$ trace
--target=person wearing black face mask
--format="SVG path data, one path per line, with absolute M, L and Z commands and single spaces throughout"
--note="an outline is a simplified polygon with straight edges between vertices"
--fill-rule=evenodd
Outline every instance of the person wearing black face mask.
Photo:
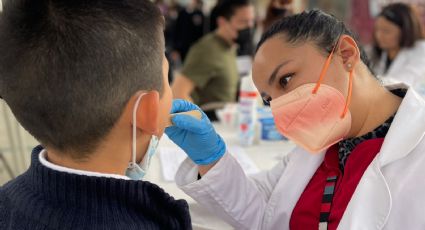
M 271 13 L 276 16 L 280 16 L 284 15 L 287 11 L 288 10 L 284 8 L 272 7 L 271 9 Z
M 172 85 L 173 93 L 175 98 L 190 100 L 197 104 L 204 109 L 211 120 L 216 120 L 215 110 L 217 107 L 209 105 L 222 105 L 226 103 L 231 103 L 236 101 L 239 78 L 236 62 L 237 49 L 242 50 L 246 50 L 247 44 L 252 43 L 254 19 L 254 8 L 250 0 L 224 0 L 216 6 L 217 20 L 217 29 L 201 38 L 190 50 L 185 60 L 181 74 L 177 76 Z
M 253 55 L 254 50 L 253 39 L 253 28 L 249 27 L 247 27 L 247 28 L 239 30 L 238 31 L 238 35 L 235 41 L 238 45 L 237 55 L 239 56 L 248 55 L 250 56 Z

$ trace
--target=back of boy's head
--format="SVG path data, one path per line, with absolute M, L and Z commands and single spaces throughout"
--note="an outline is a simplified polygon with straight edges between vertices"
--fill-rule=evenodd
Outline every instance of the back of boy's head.
M 116 123 L 130 98 L 139 90 L 156 90 L 162 92 L 163 80 L 162 65 L 164 48 L 163 33 L 163 19 L 159 10 L 148 0 L 11 0 L 4 3 L 0 23 L 0 93 L 3 97 L 20 123 L 37 139 L 44 145 L 65 152 L 78 152 L 77 158 L 94 151 Z

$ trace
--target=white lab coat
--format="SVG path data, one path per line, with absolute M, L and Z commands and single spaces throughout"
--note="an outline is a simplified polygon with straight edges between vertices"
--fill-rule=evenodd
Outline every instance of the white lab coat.
M 405 230 L 416 229 L 425 229 L 425 101 L 414 90 L 408 90 L 383 144 L 381 150 L 365 172 L 351 199 L 340 223 L 338 229 L 356 230 L 383 229 Z M 291 214 L 301 194 L 324 158 L 324 153 L 317 155 L 311 155 L 298 147 L 272 169 L 251 177 L 247 177 L 240 166 L 230 154 L 226 154 L 201 180 L 197 180 L 197 166 L 188 159 L 183 162 L 176 175 L 176 182 L 183 191 L 237 229 L 289 229 Z
M 384 52 L 381 57 L 380 61 L 377 64 L 374 69 L 375 72 L 382 81 L 386 84 L 390 84 L 402 82 L 416 89 L 421 95 L 425 96 L 425 40 L 421 40 L 416 42 L 414 47 L 410 48 L 406 48 L 401 50 L 393 61 L 389 68 L 385 74 L 385 67 L 387 58 L 387 54 Z

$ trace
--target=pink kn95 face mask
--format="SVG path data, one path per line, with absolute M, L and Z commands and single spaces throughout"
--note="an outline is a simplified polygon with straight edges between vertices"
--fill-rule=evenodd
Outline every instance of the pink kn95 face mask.
M 348 109 L 351 99 L 353 75 L 353 70 L 350 71 L 349 86 L 347 101 L 340 91 L 330 86 L 321 83 L 329 67 L 335 48 L 334 47 L 323 68 L 317 83 L 311 83 L 302 85 L 290 92 L 271 101 L 271 108 L 277 128 L 282 134 L 312 154 L 319 153 L 338 142 L 346 137 L 351 128 L 351 114 Z

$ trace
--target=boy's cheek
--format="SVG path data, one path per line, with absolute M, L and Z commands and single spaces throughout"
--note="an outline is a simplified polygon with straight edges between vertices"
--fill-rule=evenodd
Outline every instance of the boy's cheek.
M 166 127 L 167 121 L 167 117 L 169 117 L 169 113 L 164 113 L 164 112 L 166 108 L 160 108 L 160 114 L 161 114 L 159 119 L 158 130 L 159 133 L 158 134 L 159 136 L 163 134 Z
M 160 101 L 159 114 L 160 115 L 159 119 L 159 123 L 158 127 L 159 135 L 162 136 L 168 123 L 169 123 L 170 116 L 170 112 L 172 107 L 172 95 L 171 90 L 168 86 L 168 89 L 166 89 L 163 96 Z

